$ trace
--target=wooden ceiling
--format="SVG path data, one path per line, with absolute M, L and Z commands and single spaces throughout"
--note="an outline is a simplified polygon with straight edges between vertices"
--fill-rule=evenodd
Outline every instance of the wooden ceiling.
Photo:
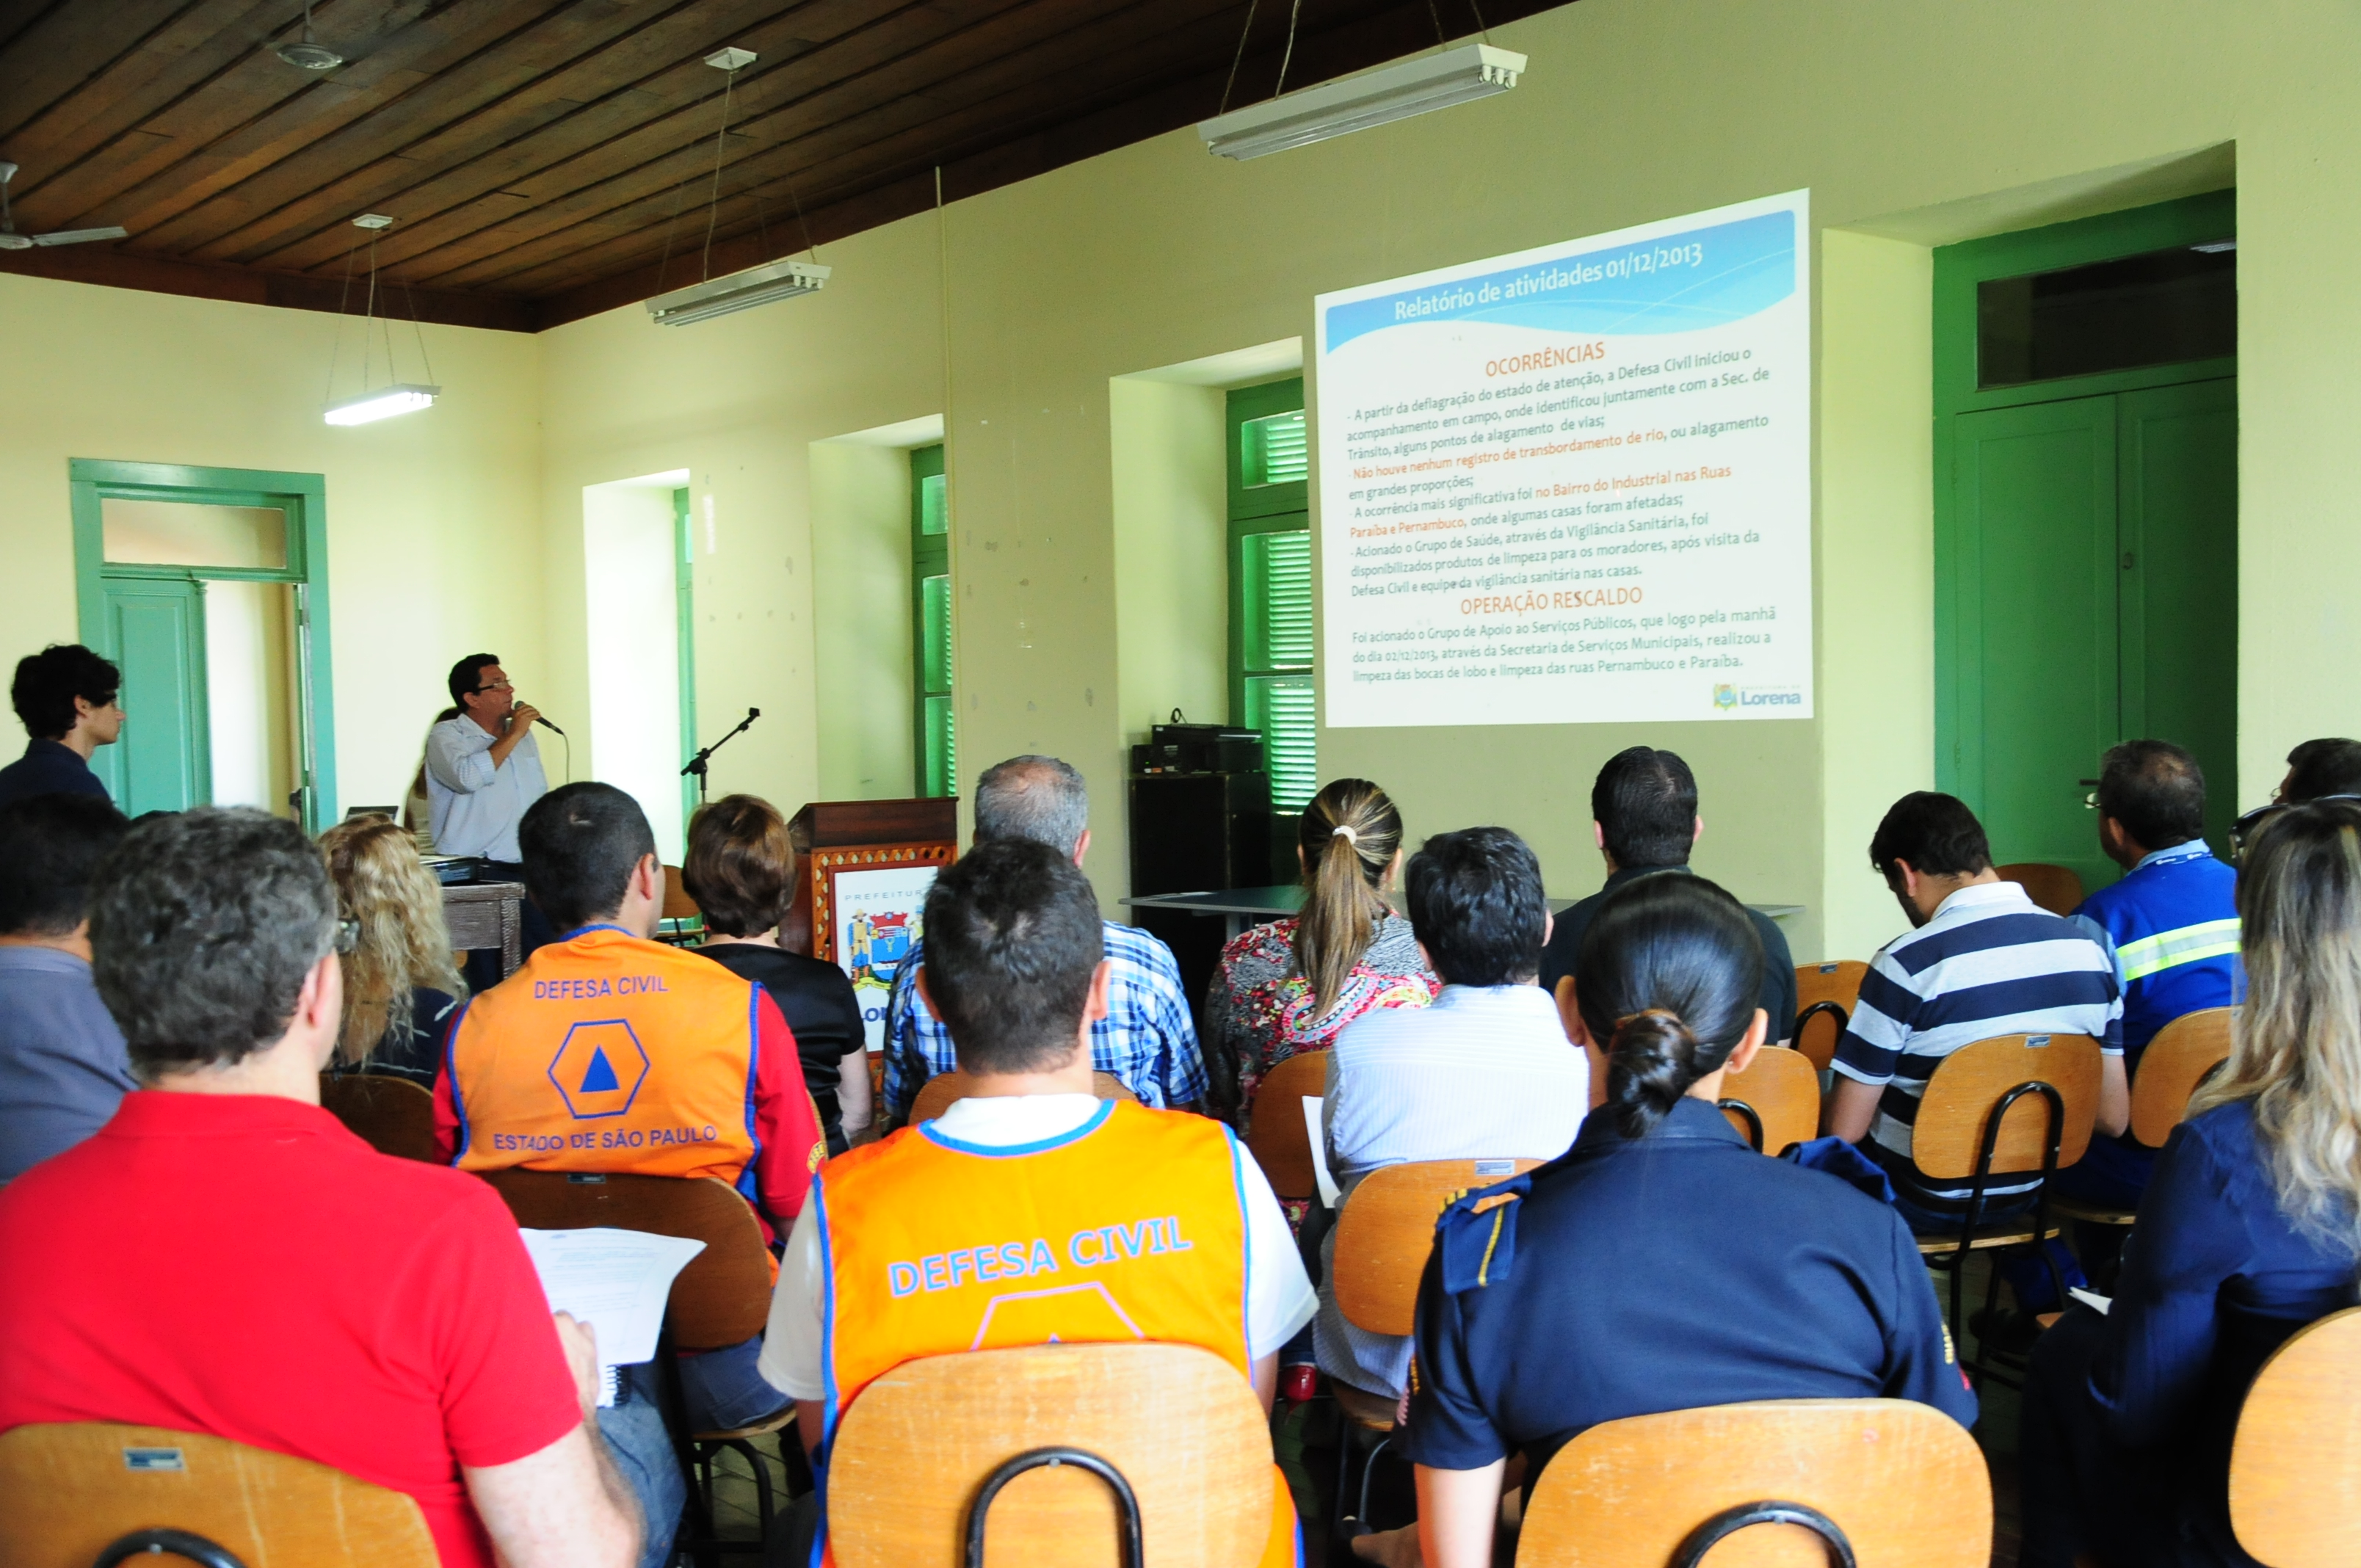
M 313 32 L 346 62 L 318 73 L 282 61 L 272 49 L 302 36 L 302 0 L 0 0 L 0 157 L 22 166 L 12 189 L 20 233 L 123 225 L 127 240 L 0 253 L 0 270 L 316 310 L 338 310 L 364 212 L 392 215 L 378 260 L 423 319 L 530 332 L 687 285 L 703 275 L 726 77 L 702 58 L 728 45 L 759 54 L 730 83 L 708 267 L 718 276 L 911 214 L 933 205 L 939 167 L 946 200 L 969 196 L 1192 123 L 1215 112 L 1237 60 L 1232 107 L 1271 94 L 1294 0 L 316 0 Z M 1288 82 L 1306 85 L 1475 32 L 1548 7 L 1548 0 L 1302 0 Z

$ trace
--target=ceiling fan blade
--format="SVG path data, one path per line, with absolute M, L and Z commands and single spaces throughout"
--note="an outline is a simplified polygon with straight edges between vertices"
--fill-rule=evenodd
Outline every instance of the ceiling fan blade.
M 118 225 L 56 232 L 31 236 L 34 246 L 49 247 L 122 238 L 127 237 L 127 230 Z

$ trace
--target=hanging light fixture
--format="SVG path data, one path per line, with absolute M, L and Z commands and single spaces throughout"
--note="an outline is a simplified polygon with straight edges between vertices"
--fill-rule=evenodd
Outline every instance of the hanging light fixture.
M 354 225 L 368 232 L 369 247 L 368 290 L 363 329 L 364 355 L 360 391 L 341 400 L 335 398 L 335 372 L 346 300 L 349 292 L 352 252 L 348 252 L 345 297 L 340 299 L 336 340 L 333 345 L 324 417 L 326 424 L 346 426 L 361 424 L 432 407 L 442 389 L 432 381 L 432 372 L 412 297 L 411 310 L 417 349 L 427 382 L 403 382 L 396 380 L 390 312 L 384 322 L 388 384 L 372 388 L 369 384 L 376 325 L 374 308 L 378 290 L 377 237 L 395 221 L 384 214 L 366 214 L 353 220 Z
M 1515 88 L 1529 61 L 1526 55 L 1491 46 L 1478 12 L 1477 22 L 1485 41 L 1396 62 L 1353 76 L 1286 93 L 1284 84 L 1292 52 L 1301 0 L 1295 0 L 1274 97 L 1265 102 L 1230 112 L 1226 104 L 1247 43 L 1243 33 L 1219 113 L 1196 127 L 1211 153 L 1241 160 L 1310 144 Z M 1446 43 L 1438 13 L 1435 21 L 1439 47 Z M 1255 6 L 1250 4 L 1246 27 L 1250 34 Z
M 760 58 L 754 51 L 732 47 L 706 57 L 705 63 L 726 72 L 725 92 L 708 203 L 708 223 L 704 249 L 703 281 L 645 301 L 651 320 L 659 325 L 684 325 L 777 301 L 817 292 L 826 284 L 833 269 L 818 262 L 807 224 L 803 233 L 813 259 L 775 261 L 716 279 L 709 277 L 710 252 L 718 212 L 719 189 L 727 137 L 735 72 Z M 667 230 L 665 258 L 668 262 L 670 234 Z M 798 200 L 796 209 L 799 224 L 803 222 Z
M 345 63 L 344 58 L 335 50 L 314 40 L 312 28 L 312 4 L 305 0 L 302 40 L 289 40 L 275 47 L 273 51 L 282 61 L 306 70 L 317 71 L 334 69 Z

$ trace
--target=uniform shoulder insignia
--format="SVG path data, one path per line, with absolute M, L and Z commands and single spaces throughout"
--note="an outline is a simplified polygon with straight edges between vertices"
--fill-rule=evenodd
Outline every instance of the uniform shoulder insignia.
M 1531 1173 L 1487 1187 L 1461 1191 L 1446 1205 L 1437 1222 L 1436 1245 L 1441 1262 L 1441 1282 L 1444 1289 L 1455 1294 L 1492 1285 L 1508 1277 L 1514 1264 L 1517 1222 L 1522 1201 L 1532 1191 Z

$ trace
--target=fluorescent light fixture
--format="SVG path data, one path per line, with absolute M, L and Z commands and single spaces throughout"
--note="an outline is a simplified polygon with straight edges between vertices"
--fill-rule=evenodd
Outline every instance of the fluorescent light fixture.
M 365 392 L 328 406 L 324 413 L 325 422 L 332 425 L 357 425 L 431 407 L 441 390 L 439 386 L 414 384 L 396 384 Z
M 2235 237 L 2227 239 L 2194 245 L 2189 247 L 2194 252 L 2205 254 L 2217 254 L 2236 251 L 2237 243 Z
M 651 319 L 659 324 L 681 325 L 819 291 L 832 273 L 829 267 L 800 259 L 772 263 L 665 294 L 645 302 Z
M 1528 61 L 1525 55 L 1479 43 L 1398 62 L 1365 73 L 1307 88 L 1199 123 L 1198 130 L 1212 153 L 1241 160 L 1313 143 L 1514 88 Z

